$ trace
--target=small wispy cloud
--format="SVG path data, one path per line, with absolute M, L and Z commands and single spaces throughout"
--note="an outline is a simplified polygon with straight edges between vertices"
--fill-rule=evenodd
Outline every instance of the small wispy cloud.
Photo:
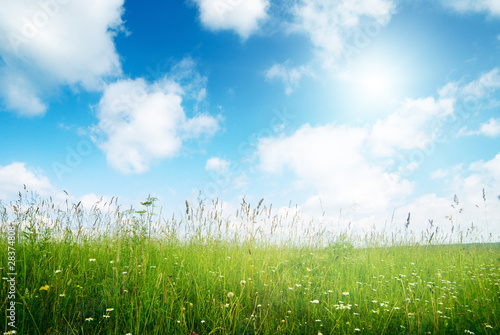
M 488 137 L 493 138 L 500 136 L 500 119 L 490 118 L 486 123 L 482 123 L 479 128 L 478 130 L 470 130 L 465 127 L 460 130 L 459 135 L 460 136 L 467 136 L 480 135 Z
M 284 86 L 285 90 L 285 94 L 290 95 L 294 90 L 298 88 L 300 82 L 303 76 L 313 76 L 313 72 L 307 66 L 303 66 L 295 67 L 291 66 L 289 59 L 287 61 L 281 64 L 275 64 L 265 71 L 266 79 L 271 80 L 277 80 L 281 81 Z
M 211 157 L 211 158 L 207 160 L 205 167 L 206 170 L 218 173 L 227 172 L 229 167 L 230 163 L 229 161 L 218 157 Z
M 460 13 L 471 12 L 486 12 L 494 16 L 500 16 L 500 2 L 493 0 L 453 0 L 451 1 L 447 0 L 443 0 L 443 5 L 451 8 Z

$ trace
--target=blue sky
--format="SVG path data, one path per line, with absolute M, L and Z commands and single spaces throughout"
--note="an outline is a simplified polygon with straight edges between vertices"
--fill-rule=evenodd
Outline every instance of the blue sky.
M 390 225 L 390 229 L 403 226 L 410 211 L 414 230 L 426 229 L 429 218 L 447 230 L 454 224 L 446 216 L 465 227 L 473 222 L 486 235 L 500 236 L 500 34 L 500 5 L 488 0 L 411 1 L 383 0 L 188 0 L 184 1 L 62 0 L 24 1 L 4 0 L 0 12 L 0 199 L 6 202 L 14 198 L 24 185 L 44 196 L 62 200 L 81 201 L 88 206 L 102 197 L 118 196 L 122 204 L 136 206 L 149 195 L 159 198 L 164 212 L 181 212 L 185 201 L 195 199 L 200 192 L 206 199 L 219 198 L 230 213 L 244 198 L 255 205 L 261 199 L 277 208 L 296 204 L 304 218 L 317 218 L 324 214 L 341 228 L 350 222 L 359 229 Z M 451 206 L 456 193 L 463 211 L 458 215 Z

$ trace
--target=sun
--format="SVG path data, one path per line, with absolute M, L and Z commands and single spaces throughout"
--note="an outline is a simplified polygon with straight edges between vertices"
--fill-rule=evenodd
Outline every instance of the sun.
M 395 88 L 393 84 L 393 80 L 390 74 L 382 72 L 381 73 L 374 71 L 370 73 L 364 73 L 357 78 L 356 81 L 359 85 L 359 89 L 362 91 L 364 96 L 368 96 L 372 99 L 381 99 L 390 97 L 391 93 Z
M 351 109 L 360 113 L 373 113 L 377 111 L 386 111 L 400 99 L 401 92 L 398 74 L 388 61 L 381 61 L 372 59 L 364 62 L 352 65 L 339 75 L 337 79 L 340 84 L 345 95 L 344 100 Z

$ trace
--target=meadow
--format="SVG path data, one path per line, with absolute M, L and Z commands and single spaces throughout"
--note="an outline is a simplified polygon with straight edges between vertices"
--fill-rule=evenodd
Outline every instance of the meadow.
M 155 204 L 156 199 L 148 198 L 136 208 L 121 209 L 116 199 L 84 209 L 80 203 L 61 206 L 26 193 L 16 202 L 1 205 L 0 267 L 2 282 L 0 289 L 1 304 L 0 331 L 5 334 L 130 334 L 462 334 L 500 334 L 500 244 L 480 240 L 471 229 L 445 233 L 433 228 L 421 234 L 412 233 L 410 224 L 401 223 L 401 231 L 392 234 L 370 231 L 359 234 L 348 230 L 333 232 L 323 225 L 300 222 L 300 215 L 284 214 L 260 203 L 254 207 L 244 201 L 236 213 L 225 213 L 217 201 L 207 204 L 201 201 L 193 206 L 187 203 L 181 215 L 165 218 Z M 15 301 L 15 322 L 9 317 L 8 306 Z M 14 272 L 15 286 L 11 285 Z

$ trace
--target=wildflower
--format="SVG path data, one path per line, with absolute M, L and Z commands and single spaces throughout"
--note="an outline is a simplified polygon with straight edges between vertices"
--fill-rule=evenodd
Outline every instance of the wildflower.
M 91 317 L 87 318 L 84 320 L 89 322 L 95 320 Z
M 113 308 L 108 308 L 107 307 L 106 312 L 112 311 L 115 309 Z
M 62 272 L 62 270 L 55 270 L 55 272 L 56 274 Z
M 358 328 L 353 329 L 358 332 L 360 332 L 362 330 Z
M 205 323 L 205 320 L 202 320 L 199 322 L 204 323 Z
M 234 297 L 234 293 L 232 292 L 228 292 L 227 297 L 229 298 L 233 298 Z
M 246 282 L 245 280 L 241 280 L 240 283 L 241 286 L 243 286 L 247 283 Z
M 122 272 L 123 275 L 124 273 L 124 275 L 128 273 L 126 272 Z
M 128 334 L 124 334 L 127 335 L 132 335 L 132 333 L 126 333 Z
M 349 292 L 342 292 L 342 295 L 347 296 L 349 295 Z
M 96 259 L 91 258 L 90 260 L 89 258 L 89 262 L 96 262 Z
M 48 286 L 50 285 L 47 285 L 40 287 L 39 291 L 40 290 L 48 291 L 50 287 Z
M 324 335 L 320 332 L 318 332 L 318 335 Z
M 64 292 L 63 294 L 59 294 L 60 297 L 65 297 L 65 296 Z
M 318 304 L 319 302 L 319 300 L 312 300 L 314 301 L 309 301 L 314 304 Z
M 259 305 L 258 303 L 257 308 L 261 308 L 262 307 L 260 303 Z

